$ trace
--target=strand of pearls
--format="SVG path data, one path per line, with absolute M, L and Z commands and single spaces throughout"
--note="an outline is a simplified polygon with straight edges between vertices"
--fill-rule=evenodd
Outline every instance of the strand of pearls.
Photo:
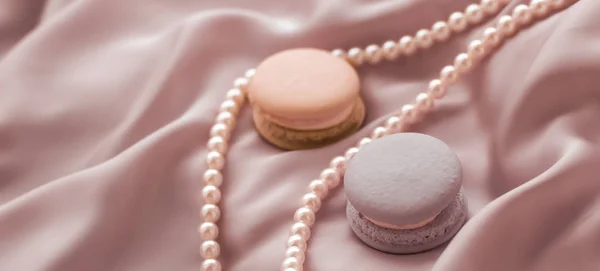
M 397 41 L 391 40 L 386 41 L 382 45 L 372 44 L 363 49 L 356 47 L 350 49 L 346 52 L 341 49 L 336 49 L 332 51 L 333 54 L 346 60 L 355 66 L 359 66 L 366 63 L 372 64 L 376 64 L 384 60 L 394 60 L 402 55 L 409 56 L 415 54 L 419 49 L 424 50 L 432 47 L 435 42 L 442 42 L 448 40 L 453 33 L 459 33 L 465 30 L 470 25 L 475 25 L 480 23 L 488 16 L 494 15 L 500 11 L 510 0 L 481 0 L 479 4 L 471 4 L 467 6 L 463 12 L 453 12 L 446 21 L 438 21 L 434 23 L 430 29 L 421 29 L 416 32 L 414 36 L 406 35 L 402 37 Z
M 362 138 L 355 147 L 348 148 L 343 155 L 333 158 L 328 167 L 322 171 L 317 179 L 310 182 L 306 192 L 301 199 L 301 206 L 295 211 L 283 262 L 281 266 L 281 271 L 302 271 L 306 256 L 307 242 L 310 238 L 311 228 L 316 223 L 316 215 L 330 191 L 338 187 L 342 182 L 346 164 L 359 150 L 363 146 L 375 139 L 390 134 L 401 132 L 433 110 L 436 101 L 444 97 L 449 86 L 470 70 L 483 58 L 494 50 L 504 40 L 510 37 L 536 19 L 543 18 L 552 12 L 563 8 L 576 0 L 532 0 L 529 5 L 517 5 L 512 11 L 512 15 L 504 15 L 499 18 L 494 26 L 488 27 L 484 30 L 481 38 L 470 42 L 466 51 L 457 55 L 453 63 L 442 68 L 439 77 L 430 81 L 427 90 L 417 95 L 414 102 L 403 106 L 398 114 L 390 117 L 380 126 L 375 128 L 369 137 Z M 223 181 L 222 170 L 225 164 L 225 157 L 228 147 L 228 141 L 236 123 L 237 115 L 245 102 L 244 93 L 248 83 L 255 71 L 251 69 L 246 72 L 245 76 L 235 80 L 232 89 L 227 92 L 225 101 L 221 104 L 219 112 L 210 131 L 210 138 L 207 145 L 209 152 L 206 157 L 207 168 L 203 175 L 204 186 L 201 193 L 205 203 L 200 210 L 203 221 L 198 229 L 202 240 L 200 251 L 203 261 L 201 267 L 203 271 L 222 271 L 222 266 L 218 259 L 221 247 L 217 241 L 219 234 L 217 223 L 222 215 L 218 206 L 222 197 L 220 187 Z M 411 55 L 418 49 L 428 49 L 434 41 L 442 41 L 448 38 L 451 32 L 459 32 L 465 29 L 468 23 L 475 24 L 481 22 L 485 14 L 494 14 L 510 0 L 481 0 L 480 4 L 470 4 L 463 13 L 457 12 L 452 14 L 447 22 L 436 22 L 431 30 L 419 30 L 415 37 L 405 36 L 399 42 L 387 41 L 380 47 L 372 44 L 365 49 L 353 48 L 346 53 L 338 48 L 331 53 L 343 58 L 355 65 L 360 65 L 366 61 L 375 64 L 383 58 L 390 60 L 397 58 L 400 54 Z

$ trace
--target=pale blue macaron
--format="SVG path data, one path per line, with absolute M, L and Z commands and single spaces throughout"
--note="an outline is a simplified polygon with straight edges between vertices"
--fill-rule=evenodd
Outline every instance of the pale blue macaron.
M 400 254 L 416 253 L 429 250 L 447 242 L 455 235 L 467 219 L 467 206 L 462 191 L 462 168 L 459 158 L 444 142 L 431 136 L 418 133 L 400 133 L 386 136 L 376 140 L 365 146 L 350 160 L 344 177 L 345 191 L 348 199 L 347 214 L 352 230 L 366 244 L 381 251 Z

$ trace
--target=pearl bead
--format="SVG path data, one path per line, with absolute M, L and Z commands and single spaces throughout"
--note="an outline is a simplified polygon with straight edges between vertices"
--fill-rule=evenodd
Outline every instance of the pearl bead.
M 305 194 L 302 199 L 302 204 L 315 212 L 319 211 L 320 208 L 322 203 L 320 198 L 316 193 L 312 192 Z
M 227 143 L 222 137 L 216 136 L 217 137 L 212 137 L 208 142 L 207 146 L 209 150 L 214 151 L 216 151 L 220 153 L 225 153 L 227 149 Z
M 202 243 L 201 246 L 200 252 L 202 257 L 206 259 L 215 259 L 219 256 L 220 252 L 220 247 L 218 243 L 212 240 L 207 240 Z
M 292 257 L 297 259 L 300 263 L 304 263 L 305 259 L 305 255 L 303 251 L 297 247 L 293 246 L 287 249 L 285 253 L 285 258 L 289 258 Z
M 340 184 L 341 180 L 339 173 L 334 169 L 328 168 L 324 170 L 323 170 L 320 175 L 320 179 L 324 181 L 328 186 L 330 189 L 336 187 Z
M 235 80 L 233 84 L 234 87 L 239 89 L 243 91 L 246 90 L 247 87 L 249 82 L 247 78 L 242 77 L 235 79 Z
M 232 88 L 234 89 L 230 89 L 226 94 L 226 98 L 234 101 L 239 105 L 241 105 L 244 101 L 245 98 L 243 93 L 240 89 L 236 88 Z
M 310 209 L 306 207 L 302 207 L 298 209 L 297 210 L 294 215 L 294 221 L 297 222 L 302 222 L 308 225 L 308 226 L 312 226 L 314 224 L 315 220 L 315 213 Z
M 559 9 L 564 7 L 565 6 L 566 6 L 567 1 L 565 0 L 550 0 L 549 2 L 550 6 L 554 9 Z
M 468 47 L 468 52 L 467 52 L 471 59 L 478 59 L 484 56 L 486 52 L 483 43 L 479 40 L 474 40 L 472 41 L 471 41 Z
M 222 112 L 218 114 L 218 115 L 215 122 L 224 124 L 230 127 L 234 126 L 235 122 L 235 119 L 233 115 L 229 112 Z
M 481 0 L 481 7 L 484 11 L 486 13 L 489 15 L 491 15 L 495 13 L 499 10 L 500 6 L 500 3 L 496 0 Z
M 200 225 L 199 230 L 198 230 L 203 240 L 214 240 L 218 237 L 219 231 L 219 230 L 216 224 L 211 222 L 205 222 Z
M 397 58 L 399 54 L 399 51 L 397 45 L 395 41 L 386 41 L 383 45 L 382 49 L 383 55 L 387 60 L 393 60 Z
M 513 12 L 512 16 L 518 24 L 523 25 L 525 25 L 531 22 L 532 18 L 532 13 L 530 9 L 527 5 L 521 4 L 516 6 L 513 10 Z
M 417 95 L 416 102 L 416 109 L 425 112 L 427 112 L 433 109 L 434 104 L 433 101 L 427 93 L 421 93 Z
M 317 195 L 320 199 L 324 199 L 327 195 L 329 190 L 329 188 L 327 184 L 321 180 L 314 180 L 309 184 L 308 191 L 309 192 L 311 192 Z
M 346 55 L 344 51 L 345 50 L 339 49 L 335 49 L 330 53 L 335 56 L 341 59 L 346 59 Z
M 292 268 L 297 269 L 301 267 L 301 265 L 297 258 L 291 257 L 290 258 L 286 258 L 283 263 L 282 266 L 281 270 L 285 270 L 284 271 L 289 268 Z
M 509 36 L 515 33 L 516 29 L 516 25 L 512 17 L 508 15 L 502 15 L 498 20 L 498 28 L 501 33 L 506 36 Z
M 430 48 L 433 44 L 433 39 L 432 35 L 430 31 L 426 29 L 422 29 L 416 32 L 415 39 L 417 44 L 420 48 L 425 49 Z
M 417 46 L 414 40 L 411 36 L 403 36 L 399 41 L 398 45 L 400 52 L 406 55 L 412 55 L 416 52 Z
M 330 167 L 336 169 L 341 175 L 344 171 L 346 166 L 346 158 L 342 156 L 338 156 L 334 158 L 333 158 L 330 163 Z
M 386 135 L 388 133 L 387 128 L 379 126 L 381 127 L 376 127 L 373 131 L 371 135 L 371 138 L 374 139 L 380 138 Z
M 221 271 L 222 266 L 221 268 L 220 262 L 214 259 L 207 259 L 203 261 L 202 266 L 202 271 Z
M 550 5 L 548 1 L 546 0 L 532 0 L 530 4 L 530 8 L 531 8 L 533 14 L 538 17 L 543 17 L 547 15 L 549 13 L 550 9 Z
M 471 4 L 466 8 L 465 13 L 468 22 L 475 24 L 480 23 L 484 16 L 484 15 L 483 11 L 479 5 L 475 4 Z
M 255 74 L 256 73 L 256 69 L 250 69 L 246 71 L 244 75 L 247 79 L 251 79 Z
M 487 48 L 492 48 L 498 45 L 501 41 L 502 37 L 495 27 L 489 27 L 484 30 L 483 36 L 483 40 L 484 46 L 489 47 Z
M 287 248 L 293 247 L 297 247 L 302 251 L 304 252 L 306 249 L 307 244 L 305 239 L 302 236 L 298 235 L 292 235 L 294 236 L 290 236 L 287 242 Z
M 207 154 L 206 161 L 209 169 L 222 170 L 224 166 L 225 162 L 225 160 L 222 154 L 218 152 L 214 151 L 211 151 Z
M 221 213 L 219 207 L 213 204 L 206 204 L 202 206 L 201 213 L 203 218 L 205 222 L 210 222 L 215 223 L 219 220 Z
M 433 35 L 434 39 L 440 41 L 444 41 L 448 39 L 451 33 L 451 30 L 447 23 L 442 21 L 438 21 L 433 25 L 432 30 Z
M 449 28 L 455 32 L 460 32 L 466 29 L 468 23 L 466 17 L 463 13 L 459 12 L 455 12 L 450 15 L 449 20 Z
M 359 148 L 364 146 L 368 144 L 372 141 L 370 138 L 364 138 L 360 140 L 358 144 L 358 146 Z
M 348 51 L 348 59 L 352 65 L 358 65 L 356 66 L 363 64 L 364 60 L 364 58 L 363 51 L 359 48 L 353 48 Z
M 403 127 L 402 119 L 396 116 L 390 116 L 386 121 L 385 125 L 386 129 L 392 133 L 400 132 Z
M 295 234 L 302 236 L 303 239 L 307 240 L 310 238 L 311 232 L 310 227 L 304 223 L 302 222 L 296 222 L 298 223 L 294 223 L 291 229 L 291 235 L 297 235 Z
M 455 57 L 454 66 L 456 67 L 457 71 L 461 73 L 465 73 L 470 70 L 473 64 L 473 63 L 468 54 L 464 53 L 460 53 Z
M 445 87 L 439 79 L 433 79 L 435 80 L 431 80 L 428 86 L 428 94 L 432 97 L 436 99 L 440 99 L 444 97 L 446 95 L 446 91 Z
M 287 268 L 283 271 L 302 271 L 300 269 L 296 268 Z
M 372 45 L 366 46 L 365 53 L 365 57 L 368 62 L 372 64 L 376 64 L 380 62 L 383 56 L 381 51 L 378 45 Z
M 457 80 L 458 76 L 458 74 L 455 68 L 454 67 L 449 65 L 450 66 L 446 66 L 441 70 L 440 75 L 441 80 L 443 84 L 448 85 L 452 84 L 453 83 Z
M 345 152 L 345 158 L 348 160 L 352 159 L 353 156 L 354 158 L 354 156 L 359 150 L 358 148 L 354 147 L 350 148 Z
M 228 126 L 224 124 L 220 123 L 213 125 L 210 131 L 210 136 L 212 137 L 219 136 L 225 139 L 228 139 L 229 137 L 230 131 Z
M 208 169 L 204 172 L 203 176 L 203 180 L 205 185 L 211 185 L 216 187 L 220 187 L 221 186 L 223 181 L 223 177 L 221 173 L 217 170 L 213 169 Z
M 220 112 L 230 112 L 231 114 L 236 115 L 239 111 L 240 109 L 238 105 L 235 101 L 231 100 L 225 100 L 220 106 Z
M 407 104 L 402 107 L 401 112 L 402 117 L 406 119 L 411 124 L 417 121 L 418 117 L 418 114 L 413 105 L 409 104 Z
M 210 204 L 214 204 L 214 205 L 218 204 L 221 199 L 221 194 L 220 189 L 216 187 L 211 185 L 206 185 L 202 190 L 202 195 L 205 201 L 205 203 Z

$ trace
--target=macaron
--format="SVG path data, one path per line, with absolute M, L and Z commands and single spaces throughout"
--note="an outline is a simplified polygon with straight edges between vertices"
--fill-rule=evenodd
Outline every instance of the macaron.
M 365 107 L 360 95 L 360 82 L 357 72 L 348 62 L 323 50 L 308 48 L 301 48 L 282 51 L 267 58 L 259 64 L 247 87 L 248 98 L 253 109 L 253 117 L 255 126 L 259 134 L 267 141 L 280 148 L 290 150 L 317 148 L 336 142 L 350 135 L 360 128 L 365 119 Z
M 364 146 L 360 150 L 348 163 L 344 178 L 344 189 L 348 200 L 346 212 L 350 227 L 359 239 L 372 248 L 388 253 L 399 254 L 409 254 L 427 251 L 446 243 L 458 232 L 467 219 L 467 204 L 462 191 L 462 168 L 459 158 L 444 142 L 431 136 L 418 133 L 400 133 L 381 137 Z

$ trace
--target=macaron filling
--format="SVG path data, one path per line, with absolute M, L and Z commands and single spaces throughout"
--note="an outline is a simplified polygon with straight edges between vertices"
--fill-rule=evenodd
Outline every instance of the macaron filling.
M 381 227 L 396 230 L 402 230 L 415 229 L 420 228 L 428 224 L 436 219 L 437 215 L 417 223 L 404 225 L 396 225 L 380 221 L 375 220 L 366 216 L 364 216 L 365 218 L 374 224 Z
M 298 150 L 303 149 L 316 148 L 328 145 L 348 136 L 360 128 L 365 118 L 365 114 L 364 105 L 361 99 L 356 99 L 357 103 L 352 113 L 342 122 L 324 129 L 312 130 L 303 130 L 286 127 L 267 120 L 261 115 L 257 111 L 253 111 L 253 117 L 254 125 L 259 135 L 268 142 L 275 146 L 285 150 Z
M 329 117 L 307 118 L 306 119 L 292 118 L 274 115 L 266 112 L 258 106 L 254 105 L 254 107 L 262 117 L 266 119 L 266 120 L 285 127 L 301 130 L 316 130 L 328 128 L 336 125 L 346 120 L 352 113 L 356 107 L 356 103 L 348 106 L 337 114 Z M 308 112 L 307 115 L 311 115 Z

